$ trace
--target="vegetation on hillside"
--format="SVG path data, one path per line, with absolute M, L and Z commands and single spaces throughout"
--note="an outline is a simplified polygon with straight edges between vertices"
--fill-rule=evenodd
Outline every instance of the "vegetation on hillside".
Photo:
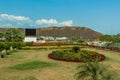
M 70 38 L 74 36 L 75 38 L 80 39 L 98 39 L 101 35 L 102 37 L 102 34 L 91 29 L 84 27 L 79 27 L 81 26 L 75 27 L 77 26 L 69 27 L 65 27 L 67 26 L 63 27 L 55 27 L 41 28 L 37 29 L 37 35 L 41 36 L 40 35 L 46 36 L 61 37 L 66 37 Z

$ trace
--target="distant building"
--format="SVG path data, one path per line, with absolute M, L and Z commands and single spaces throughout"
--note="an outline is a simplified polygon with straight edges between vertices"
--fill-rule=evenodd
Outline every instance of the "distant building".
M 5 40 L 5 38 L 0 38 L 0 40 Z
M 37 38 L 35 37 L 25 37 L 24 40 L 24 42 L 37 42 Z
M 67 40 L 69 38 L 65 37 L 56 37 L 55 40 Z
M 25 29 L 25 35 L 24 42 L 37 42 L 36 31 L 36 29 Z
M 38 38 L 48 41 L 54 41 L 56 39 L 54 37 L 50 36 L 41 36 Z
M 38 36 L 37 42 L 40 43 L 45 43 L 46 41 L 44 36 L 40 36 L 39 38 Z

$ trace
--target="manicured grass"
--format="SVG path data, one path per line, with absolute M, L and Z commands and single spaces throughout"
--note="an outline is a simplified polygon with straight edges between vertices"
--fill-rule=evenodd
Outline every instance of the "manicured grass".
M 42 68 L 54 66 L 56 65 L 53 63 L 46 62 L 40 61 L 32 61 L 30 62 L 26 62 L 12 66 L 13 67 L 9 67 L 12 69 L 23 70 L 27 70 L 39 68 Z
M 39 80 L 37 79 L 36 78 L 32 76 L 27 76 L 29 77 L 26 77 L 20 80 Z
M 107 61 L 111 61 L 112 59 L 108 57 L 106 57 L 105 60 Z
M 0 80 L 75 80 L 74 75 L 75 74 L 77 70 L 76 69 L 77 66 L 80 65 L 85 64 L 83 63 L 79 63 L 69 62 L 59 61 L 48 58 L 48 54 L 52 52 L 54 50 L 18 50 L 18 52 L 13 53 L 15 54 L 10 55 L 6 58 L 2 59 L 1 57 L 0 62 Z M 108 59 L 99 63 L 103 63 L 107 68 L 108 69 L 114 74 L 114 71 L 115 72 L 119 75 L 117 75 L 114 77 L 118 76 L 118 79 L 115 80 L 120 80 L 120 57 L 119 53 L 115 52 L 108 51 L 95 49 L 93 48 L 83 48 L 86 50 L 96 51 L 97 52 L 105 55 Z M 18 68 L 16 68 L 16 66 L 21 66 Z M 25 67 L 28 69 L 23 69 L 23 67 Z M 32 68 L 31 67 L 31 66 L 37 66 Z M 43 64 L 41 68 L 41 63 Z M 27 68 L 26 66 L 27 63 Z M 22 66 L 22 70 L 21 68 Z M 36 63 L 33 63 L 34 62 Z M 33 65 L 34 64 L 36 65 Z

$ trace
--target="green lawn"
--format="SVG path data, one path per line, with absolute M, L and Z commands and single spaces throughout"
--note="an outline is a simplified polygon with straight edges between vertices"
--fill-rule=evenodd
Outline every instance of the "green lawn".
M 11 69 L 24 70 L 28 70 L 32 69 L 41 68 L 49 67 L 54 65 L 55 64 L 51 63 L 40 61 L 33 61 L 29 62 L 26 62 L 12 66 L 9 68 Z
M 6 58 L 0 59 L 0 80 L 75 80 L 74 77 L 73 77 L 76 72 L 76 68 L 79 64 L 82 65 L 83 63 L 66 62 L 62 61 L 56 61 L 48 58 L 48 54 L 51 53 L 52 50 L 21 50 L 17 52 L 16 52 L 11 55 L 10 55 Z M 120 54 L 116 52 L 112 52 L 108 51 L 98 50 L 91 48 L 85 48 L 87 49 L 99 52 L 100 53 L 105 54 L 107 57 L 106 61 L 100 62 L 102 63 L 113 73 L 115 72 L 120 76 Z M 119 78 L 118 80 L 120 80 L 120 77 Z

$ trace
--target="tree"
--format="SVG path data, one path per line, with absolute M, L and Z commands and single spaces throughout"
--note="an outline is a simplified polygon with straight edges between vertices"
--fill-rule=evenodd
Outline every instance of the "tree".
M 8 50 L 10 50 L 11 44 L 8 42 L 4 42 L 4 49 L 6 50 L 6 54 L 9 54 Z
M 76 80 L 113 80 L 112 75 L 111 77 L 111 73 L 110 75 L 107 70 L 103 65 L 99 64 L 98 60 L 93 61 L 95 62 L 87 62 L 86 64 L 78 66 L 77 68 L 78 72 L 75 74 Z
M 110 35 L 104 35 L 100 37 L 100 40 L 103 41 L 109 42 L 113 41 L 113 37 Z
M 0 32 L 0 37 L 1 39 L 4 35 L 4 33 Z
M 81 43 L 86 42 L 84 40 L 80 39 L 77 40 L 78 43 Z
M 119 43 L 120 41 L 120 34 L 116 34 L 118 35 L 113 35 L 114 40 L 112 40 L 116 43 Z
M 0 42 L 0 53 L 3 49 L 4 51 L 4 46 L 5 46 L 4 42 Z
M 73 36 L 69 38 L 70 42 L 72 43 L 77 41 L 77 38 Z
M 111 35 L 106 35 L 108 34 L 101 36 L 100 39 L 101 41 L 105 41 L 106 42 L 105 46 L 107 47 L 113 45 L 114 43 L 114 37 Z
M 0 58 L 4 58 L 3 57 L 2 51 L 4 50 L 4 46 L 5 46 L 4 42 L 0 42 Z
M 10 29 L 8 29 L 5 33 L 5 37 L 6 41 L 23 41 L 24 36 L 22 32 L 21 33 L 18 29 L 12 28 Z
M 2 32 L 0 32 L 0 40 L 3 40 L 4 36 L 4 33 Z
M 119 43 L 120 41 L 120 34 L 116 34 L 118 35 L 104 35 L 100 37 L 100 40 L 103 41 L 107 42 L 106 45 L 107 46 L 114 46 L 116 44 L 114 43 Z

